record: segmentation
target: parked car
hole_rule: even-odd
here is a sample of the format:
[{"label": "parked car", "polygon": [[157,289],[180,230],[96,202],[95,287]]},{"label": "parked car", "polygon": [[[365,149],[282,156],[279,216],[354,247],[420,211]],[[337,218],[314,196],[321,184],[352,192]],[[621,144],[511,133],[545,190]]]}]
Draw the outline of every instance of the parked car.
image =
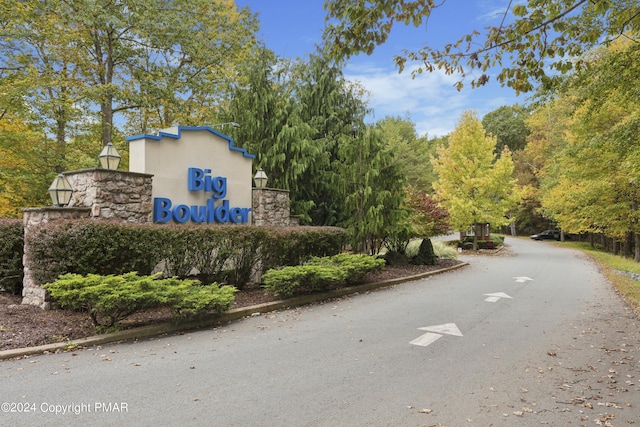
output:
[{"label": "parked car", "polygon": [[540,233],[536,234],[530,236],[531,239],[536,240],[555,240],[560,241],[561,239],[561,235],[560,231],[556,230],[547,230]]}]

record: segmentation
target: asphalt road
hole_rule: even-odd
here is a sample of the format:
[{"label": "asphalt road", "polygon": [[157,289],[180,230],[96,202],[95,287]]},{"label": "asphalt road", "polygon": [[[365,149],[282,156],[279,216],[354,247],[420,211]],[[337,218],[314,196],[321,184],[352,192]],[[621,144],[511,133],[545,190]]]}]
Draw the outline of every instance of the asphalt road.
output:
[{"label": "asphalt road", "polygon": [[109,345],[67,353],[0,362],[0,426],[90,425],[95,426],[510,426],[568,425],[579,426],[640,424],[640,338],[637,319],[600,274],[596,266],[580,253],[545,243],[507,238],[508,249],[499,256],[476,256],[465,258],[471,265],[460,270],[322,304],[250,317],[222,327],[136,342]]}]

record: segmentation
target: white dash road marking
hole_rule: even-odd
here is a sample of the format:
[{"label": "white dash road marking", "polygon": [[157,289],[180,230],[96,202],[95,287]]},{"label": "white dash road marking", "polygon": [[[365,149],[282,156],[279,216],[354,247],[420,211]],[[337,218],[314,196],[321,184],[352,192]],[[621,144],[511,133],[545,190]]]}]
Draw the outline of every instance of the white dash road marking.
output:
[{"label": "white dash road marking", "polygon": [[442,335],[428,332],[411,341],[410,344],[421,346],[425,347],[436,341],[438,339],[442,337]]},{"label": "white dash road marking", "polygon": [[483,294],[483,295],[489,297],[484,300],[487,302],[496,302],[500,300],[502,298],[506,298],[511,299],[513,298],[505,293],[500,292],[500,293]]},{"label": "white dash road marking", "polygon": [[535,280],[528,277],[524,276],[520,277],[513,277],[517,283],[524,283],[528,281],[532,281]]}]

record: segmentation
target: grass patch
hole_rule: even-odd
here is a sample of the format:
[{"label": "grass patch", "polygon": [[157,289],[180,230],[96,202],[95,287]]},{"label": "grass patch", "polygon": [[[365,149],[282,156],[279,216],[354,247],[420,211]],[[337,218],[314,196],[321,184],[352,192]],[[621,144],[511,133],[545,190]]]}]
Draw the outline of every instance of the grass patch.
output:
[{"label": "grass patch", "polygon": [[605,276],[615,287],[628,304],[632,307],[636,314],[640,317],[640,283],[628,276],[616,272],[619,271],[640,274],[640,263],[635,262],[631,259],[605,252],[597,248],[593,248],[586,242],[564,242],[557,245],[559,245],[580,250],[593,258],[598,265]]},{"label": "grass patch", "polygon": [[[458,255],[456,248],[449,245],[445,242],[439,240],[431,239],[432,245],[435,253],[438,258],[443,259],[457,259]],[[409,257],[413,257],[417,255],[422,239],[413,239],[407,247],[406,254]]]}]

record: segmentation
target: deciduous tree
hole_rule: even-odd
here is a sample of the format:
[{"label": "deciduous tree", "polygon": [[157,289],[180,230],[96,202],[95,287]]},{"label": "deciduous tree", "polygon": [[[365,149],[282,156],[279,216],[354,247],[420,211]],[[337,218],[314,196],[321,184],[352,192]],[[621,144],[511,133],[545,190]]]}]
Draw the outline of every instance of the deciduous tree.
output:
[{"label": "deciduous tree", "polygon": [[[489,79],[488,69],[498,66],[501,70],[497,77],[498,81],[520,92],[531,91],[536,84],[552,85],[558,82],[558,74],[586,65],[579,57],[594,46],[603,42],[636,33],[640,24],[640,6],[636,0],[528,0],[524,2],[509,2],[498,25],[464,35],[458,40],[452,40],[442,48],[433,45],[427,40],[422,48],[416,51],[406,51],[394,59],[401,72],[407,61],[419,61],[423,65],[415,72],[443,70],[448,74],[458,74],[462,77],[458,84],[459,89],[463,86],[462,79],[473,73],[479,75],[470,82],[472,86],[484,85]],[[429,19],[437,19],[437,7],[447,6],[447,1],[437,2],[431,0],[393,1],[327,0],[324,5],[328,13],[325,35],[326,48],[334,57],[342,58],[363,52],[370,54],[376,46],[385,42],[396,25],[420,25]]]},{"label": "deciduous tree", "polygon": [[134,122],[143,131],[172,125],[179,121],[183,124],[202,123],[228,95],[231,84],[237,82],[237,65],[248,58],[249,51],[255,40],[256,20],[247,9],[238,9],[232,0],[186,0],[179,2],[156,0],[141,2],[134,0],[101,0],[47,1],[29,0],[22,2],[3,0],[1,5],[2,17],[7,23],[2,32],[2,68],[24,84],[31,105],[40,109],[43,117],[53,122],[50,132],[55,135],[61,148],[71,135],[70,128],[82,118],[96,116],[100,125],[100,140],[104,144],[113,140],[116,114],[126,112],[145,113]]},{"label": "deciduous tree", "polygon": [[546,173],[543,181],[542,206],[553,215],[561,227],[571,232],[597,232],[612,238],[623,240],[628,236],[634,236],[636,252],[634,258],[640,261],[640,185],[637,179],[639,173],[640,149],[637,142],[637,136],[640,129],[640,112],[637,92],[624,76],[614,76],[618,72],[624,74],[637,70],[638,49],[635,43],[619,42],[598,50],[588,57],[593,62],[589,69],[575,74],[568,82],[566,90],[559,98],[570,99],[573,107],[566,135],[566,144],[556,154],[557,164],[548,162],[544,169]]},{"label": "deciduous tree", "polygon": [[525,147],[527,137],[530,132],[526,123],[529,116],[529,109],[517,104],[510,106],[502,106],[486,114],[482,119],[482,124],[485,130],[496,137],[497,141],[495,152],[500,153],[506,145],[512,153]]},{"label": "deciduous tree", "polygon": [[[506,216],[507,212],[517,204],[518,194],[513,174],[514,168],[510,152],[506,148],[497,159],[494,150],[496,138],[488,135],[473,112],[467,111],[462,116],[455,130],[450,134],[448,146],[438,146],[437,156],[432,159],[434,169],[438,175],[438,180],[433,183],[439,202],[449,211],[452,225],[460,231],[480,223],[490,223],[494,228],[506,225],[511,221]],[[474,238],[474,248],[478,246]]]}]

